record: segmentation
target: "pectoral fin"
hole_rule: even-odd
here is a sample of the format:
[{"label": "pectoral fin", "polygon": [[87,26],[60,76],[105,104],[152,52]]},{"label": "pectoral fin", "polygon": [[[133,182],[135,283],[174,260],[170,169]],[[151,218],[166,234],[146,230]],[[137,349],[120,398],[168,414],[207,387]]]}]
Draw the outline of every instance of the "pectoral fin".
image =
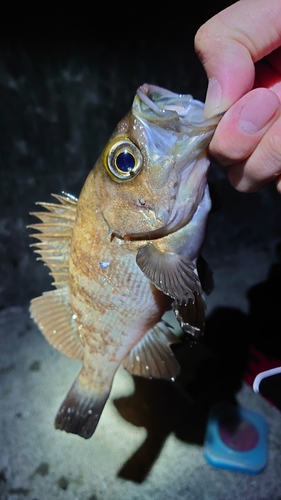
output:
[{"label": "pectoral fin", "polygon": [[161,322],[148,332],[143,338],[131,351],[123,363],[124,368],[132,374],[144,377],[170,380],[175,378],[179,373],[180,367],[170,347],[171,344],[178,343],[180,342],[179,338],[173,334],[165,322]]},{"label": "pectoral fin", "polygon": [[183,331],[192,337],[192,339],[196,340],[203,335],[204,331],[205,321],[205,311],[206,307],[204,297],[201,295],[195,294],[193,302],[190,298],[187,302],[181,303],[177,301],[174,302],[173,307],[177,320],[178,320]]},{"label": "pectoral fin", "polygon": [[74,359],[82,359],[83,355],[83,347],[79,339],[77,326],[68,301],[68,287],[58,289],[46,292],[41,296],[36,298],[31,301],[30,310],[31,316],[37,324],[43,334],[52,346],[64,354]]},{"label": "pectoral fin", "polygon": [[190,298],[194,301],[194,293],[201,294],[201,287],[194,263],[184,256],[175,253],[159,251],[151,242],[145,246],[139,249],[136,259],[137,264],[143,272],[157,288],[167,295],[182,302],[186,301]]}]

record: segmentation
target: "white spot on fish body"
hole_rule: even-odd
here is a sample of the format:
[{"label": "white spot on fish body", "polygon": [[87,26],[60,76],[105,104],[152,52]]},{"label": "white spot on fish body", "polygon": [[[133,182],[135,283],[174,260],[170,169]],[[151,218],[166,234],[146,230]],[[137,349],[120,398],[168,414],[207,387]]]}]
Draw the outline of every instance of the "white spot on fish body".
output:
[{"label": "white spot on fish body", "polygon": [[105,269],[110,266],[110,262],[108,261],[101,261],[99,264],[101,268],[101,269]]},{"label": "white spot on fish body", "polygon": [[54,335],[58,332],[54,329],[52,333]]}]

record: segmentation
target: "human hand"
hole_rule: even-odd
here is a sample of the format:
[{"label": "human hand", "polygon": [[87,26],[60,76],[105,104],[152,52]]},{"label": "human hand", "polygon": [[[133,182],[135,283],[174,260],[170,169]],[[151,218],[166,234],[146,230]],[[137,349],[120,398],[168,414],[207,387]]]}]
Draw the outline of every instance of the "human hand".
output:
[{"label": "human hand", "polygon": [[217,128],[209,147],[210,154],[217,163],[229,167],[228,174],[231,184],[240,191],[245,192],[255,191],[274,179],[277,189],[281,194],[281,11],[281,0],[240,0],[212,18],[199,29],[195,38],[195,49],[206,71],[209,81],[204,112],[207,117],[226,111]]}]

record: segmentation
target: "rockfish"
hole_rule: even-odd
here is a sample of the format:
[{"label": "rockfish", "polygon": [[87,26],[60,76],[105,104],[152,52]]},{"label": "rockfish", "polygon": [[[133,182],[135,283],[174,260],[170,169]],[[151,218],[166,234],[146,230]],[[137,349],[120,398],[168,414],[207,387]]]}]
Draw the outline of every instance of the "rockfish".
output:
[{"label": "rockfish", "polygon": [[179,372],[179,365],[169,345],[180,341],[162,317],[173,305],[177,316],[185,331],[196,337],[204,325],[205,302],[197,268],[197,262],[205,235],[207,219],[211,204],[207,182],[209,162],[206,151],[219,119],[204,120],[203,104],[188,95],[179,95],[153,85],[145,84],[138,89],[129,113],[120,121],[87,179],[78,199],[68,194],[54,195],[55,203],[37,203],[47,210],[33,213],[42,222],[28,226],[41,232],[31,235],[40,241],[32,244],[50,270],[56,288],[31,301],[30,312],[42,333],[54,347],[71,358],[82,360],[83,366],[61,406],[55,420],[55,427],[88,438],[93,434],[110,392],[115,373],[121,364],[133,375],[174,380]]}]

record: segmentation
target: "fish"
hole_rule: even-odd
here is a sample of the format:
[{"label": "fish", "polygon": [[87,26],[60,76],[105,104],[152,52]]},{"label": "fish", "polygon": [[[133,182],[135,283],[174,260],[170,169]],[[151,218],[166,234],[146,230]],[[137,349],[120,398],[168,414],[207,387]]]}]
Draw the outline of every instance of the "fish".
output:
[{"label": "fish", "polygon": [[205,120],[203,112],[204,104],[187,94],[178,94],[152,84],[143,84],[137,90],[130,110],[118,124],[86,180],[78,198],[67,193],[53,194],[54,202],[38,202],[41,211],[31,212],[39,221],[29,226],[34,232],[30,236],[39,240],[31,245],[49,269],[54,281],[54,288],[31,300],[30,315],[50,344],[66,356],[82,361],[82,368],[61,405],[55,419],[54,427],[87,439],[93,435],[109,396],[116,372],[121,365],[132,375],[174,381],[180,372],[180,366],[170,346],[182,342],[162,316],[172,308],[184,331],[195,339],[203,332],[206,303],[198,269],[211,205],[207,176],[210,162],[208,158],[207,148],[220,117]]}]

